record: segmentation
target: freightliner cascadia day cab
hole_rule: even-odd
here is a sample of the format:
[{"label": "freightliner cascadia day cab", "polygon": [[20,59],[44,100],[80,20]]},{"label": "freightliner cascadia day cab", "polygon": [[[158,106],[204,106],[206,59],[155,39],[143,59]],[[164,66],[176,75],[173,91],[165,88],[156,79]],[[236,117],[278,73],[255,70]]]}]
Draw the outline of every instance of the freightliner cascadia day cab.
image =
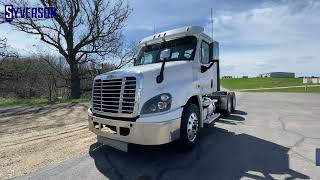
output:
[{"label": "freightliner cascadia day cab", "polygon": [[228,115],[235,109],[236,102],[235,93],[220,91],[219,58],[219,44],[210,37],[204,33],[204,28],[195,26],[188,26],[159,33],[142,39],[139,43],[140,50],[134,61],[134,66],[105,73],[95,77],[93,84],[92,98],[88,112],[89,129],[97,135],[98,142],[105,144],[124,151],[128,151],[128,143],[144,145],[159,145],[178,140],[181,146],[187,148],[193,147],[199,139],[199,131],[206,124],[214,123],[222,113]]}]

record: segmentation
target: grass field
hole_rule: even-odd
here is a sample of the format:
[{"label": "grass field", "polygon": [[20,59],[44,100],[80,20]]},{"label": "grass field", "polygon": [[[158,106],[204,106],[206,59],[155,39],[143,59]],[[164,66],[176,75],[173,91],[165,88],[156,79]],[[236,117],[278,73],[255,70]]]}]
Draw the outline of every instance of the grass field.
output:
[{"label": "grass field", "polygon": [[221,81],[221,85],[225,88],[232,90],[250,89],[265,88],[283,87],[292,86],[296,86],[303,85],[302,79],[300,78],[233,78],[229,79],[222,79]]},{"label": "grass field", "polygon": [[270,88],[284,87],[297,86],[303,86],[303,79],[301,78],[233,78],[231,79],[223,79],[221,80],[221,84],[224,88],[237,91],[238,90],[244,90],[248,92],[316,92],[320,92],[320,87],[308,87],[306,91],[305,87],[296,87],[280,89],[269,89],[253,90],[249,90],[249,89]]},{"label": "grass field", "polygon": [[82,97],[79,99],[70,99],[64,98],[66,99],[61,99],[53,101],[49,101],[48,99],[14,99],[0,98],[0,107],[7,106],[25,105],[37,105],[52,104],[67,103],[72,102],[77,103],[84,102],[88,102],[90,99],[90,97],[85,96],[87,97]]}]

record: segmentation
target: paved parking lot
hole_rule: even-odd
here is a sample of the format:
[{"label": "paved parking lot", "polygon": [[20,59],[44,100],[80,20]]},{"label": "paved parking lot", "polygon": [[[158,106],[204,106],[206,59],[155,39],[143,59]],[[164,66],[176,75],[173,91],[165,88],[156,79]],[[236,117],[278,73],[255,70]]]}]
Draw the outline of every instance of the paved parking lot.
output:
[{"label": "paved parking lot", "polygon": [[240,93],[238,97],[238,110],[232,115],[217,122],[215,126],[203,129],[200,142],[192,151],[184,152],[177,150],[175,143],[159,146],[129,146],[130,153],[125,153],[112,148],[94,143],[88,150],[88,154],[80,157],[71,159],[57,165],[52,165],[37,171],[31,175],[18,178],[19,179],[134,179],[142,180],[157,179],[238,179],[242,178],[249,179],[320,179],[320,167],[315,166],[315,147],[320,148],[320,94],[250,93]]}]

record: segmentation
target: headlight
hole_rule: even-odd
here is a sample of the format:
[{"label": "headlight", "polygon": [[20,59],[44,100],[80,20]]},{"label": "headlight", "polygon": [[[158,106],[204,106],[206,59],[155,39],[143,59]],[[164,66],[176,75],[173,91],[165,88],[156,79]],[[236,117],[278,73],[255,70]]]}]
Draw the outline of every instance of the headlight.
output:
[{"label": "headlight", "polygon": [[169,110],[171,108],[171,104],[172,98],[170,94],[168,93],[164,93],[159,95],[158,95],[152,98],[146,102],[144,104],[141,111],[141,114],[148,114],[162,112]]}]

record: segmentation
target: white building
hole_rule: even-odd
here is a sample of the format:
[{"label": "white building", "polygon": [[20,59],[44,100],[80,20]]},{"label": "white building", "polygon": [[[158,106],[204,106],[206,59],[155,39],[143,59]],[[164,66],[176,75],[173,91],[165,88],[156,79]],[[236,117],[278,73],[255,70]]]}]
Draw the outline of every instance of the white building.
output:
[{"label": "white building", "polygon": [[303,83],[306,84],[320,84],[320,78],[318,78],[312,77],[314,78],[309,77],[305,77],[304,79],[303,77]]},{"label": "white building", "polygon": [[280,78],[293,78],[295,77],[295,73],[289,72],[272,72],[268,73],[260,74],[259,77],[265,77]]}]

